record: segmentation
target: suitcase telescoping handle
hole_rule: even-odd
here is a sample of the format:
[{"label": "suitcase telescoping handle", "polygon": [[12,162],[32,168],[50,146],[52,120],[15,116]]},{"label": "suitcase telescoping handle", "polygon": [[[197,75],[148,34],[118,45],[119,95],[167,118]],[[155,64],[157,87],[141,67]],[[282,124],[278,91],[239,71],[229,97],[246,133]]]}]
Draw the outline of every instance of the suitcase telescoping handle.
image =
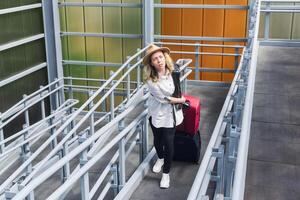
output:
[{"label": "suitcase telescoping handle", "polygon": [[188,109],[190,107],[190,103],[191,102],[187,101],[183,103],[182,106],[183,109]]}]

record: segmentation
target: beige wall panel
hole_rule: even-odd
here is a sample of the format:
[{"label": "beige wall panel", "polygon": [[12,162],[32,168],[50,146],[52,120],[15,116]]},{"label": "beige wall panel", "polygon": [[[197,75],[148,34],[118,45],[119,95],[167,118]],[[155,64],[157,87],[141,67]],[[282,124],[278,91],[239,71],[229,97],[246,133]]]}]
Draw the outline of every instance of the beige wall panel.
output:
[{"label": "beige wall panel", "polygon": [[[122,11],[122,30],[124,34],[142,34],[142,9],[132,8],[123,8]],[[124,61],[125,61],[127,56],[131,56],[135,54],[137,52],[137,48],[141,48],[142,46],[142,40],[140,39],[123,39],[123,49]],[[124,0],[121,2],[126,3],[141,3],[141,0]],[[131,78],[132,82],[137,80],[136,74],[136,70],[134,70],[131,74]]]},{"label": "beige wall panel", "polygon": [[[86,32],[98,33],[102,33],[103,31],[103,23],[102,8],[100,7],[86,7],[84,8],[85,18],[85,28]],[[87,60],[90,61],[103,62],[104,60],[104,54],[103,49],[104,47],[103,42],[103,38],[97,37],[87,37],[86,40],[86,52]],[[87,77],[90,78],[102,79],[105,78],[104,73],[104,66],[87,66]],[[92,85],[99,86],[99,83],[95,82],[89,82],[88,85]],[[87,0],[84,2],[95,2],[95,0]],[[98,0],[97,2],[102,2]]]},{"label": "beige wall panel", "polygon": [[259,36],[257,37],[262,38],[264,37],[264,33],[265,21],[265,14],[263,13],[261,13],[260,17],[259,32]]},{"label": "beige wall panel", "polygon": [[[276,39],[290,39],[291,34],[292,22],[292,14],[284,13],[272,13],[270,19],[270,33],[269,38]],[[294,4],[285,3],[283,4],[275,4],[278,5],[292,5]]]},{"label": "beige wall panel", "polygon": [[[60,22],[60,27],[61,31],[65,32],[67,30],[66,13],[66,7],[61,7],[59,8]],[[68,51],[68,41],[67,37],[61,37],[62,51],[62,56],[64,60],[69,60]],[[66,77],[70,75],[70,70],[68,65],[64,65],[63,68],[64,72],[64,76],[66,76]],[[65,2],[65,0],[61,0],[60,2]]]},{"label": "beige wall panel", "polygon": [[[121,12],[121,8],[103,8],[103,28],[104,26],[103,32],[106,33],[122,33],[122,25]],[[123,59],[122,44],[122,39],[114,38],[104,38],[104,58],[105,62],[120,63],[122,63]],[[105,67],[105,76],[108,80],[110,71],[115,71],[118,69],[114,67]],[[121,3],[121,0],[103,0],[104,3]],[[119,102],[123,99],[118,97],[117,99],[116,97],[116,102]],[[107,100],[107,105],[109,109],[109,103]]]},{"label": "beige wall panel", "polygon": [[[83,8],[81,7],[67,7],[66,9],[67,31],[72,32],[85,32],[84,23],[84,15]],[[71,36],[69,37],[68,38],[68,49],[69,55],[68,55],[70,60],[86,60],[85,51],[85,39],[84,37],[76,36]],[[86,77],[86,66],[70,65],[70,76],[75,77]],[[80,102],[80,104],[79,105],[86,101],[87,97],[87,95],[82,93],[74,93],[74,98],[78,98]],[[86,81],[74,81],[73,84],[84,85],[86,85]],[[66,0],[66,2],[83,2],[80,0]]]},{"label": "beige wall panel", "polygon": [[[292,39],[300,39],[300,13],[295,13],[294,16],[292,30]],[[297,6],[300,6],[300,3],[296,3]]]}]

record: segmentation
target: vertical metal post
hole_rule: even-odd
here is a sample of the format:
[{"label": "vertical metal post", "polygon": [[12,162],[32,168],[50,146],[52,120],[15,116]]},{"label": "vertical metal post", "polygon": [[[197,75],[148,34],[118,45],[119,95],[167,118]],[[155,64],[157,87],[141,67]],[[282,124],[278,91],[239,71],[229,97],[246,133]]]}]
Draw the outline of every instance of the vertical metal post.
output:
[{"label": "vertical metal post", "polygon": [[154,1],[152,0],[143,0],[143,21],[144,22],[143,24],[144,46],[146,46],[151,43],[154,42]]},{"label": "vertical metal post", "polygon": [[[270,12],[265,12],[265,19],[264,34],[264,39],[267,40],[269,39],[270,25]],[[270,2],[266,2],[266,10],[269,10],[270,8]]]},{"label": "vertical metal post", "polygon": [[199,59],[199,55],[200,57],[199,52],[199,43],[196,43],[195,50],[195,80],[199,80],[199,62],[200,64]]},{"label": "vertical metal post", "polygon": [[69,78],[68,81],[68,86],[69,84],[68,91],[68,97],[69,99],[73,99],[73,93],[72,84],[73,82],[71,77],[67,77]]},{"label": "vertical metal post", "polygon": [[[144,124],[143,122],[142,131],[142,136],[143,152],[143,159],[145,159],[149,151],[149,122],[147,118],[147,114],[143,120]],[[144,108],[147,109],[148,109],[148,101],[147,99],[144,103]],[[147,92],[147,91],[145,88],[143,92],[144,94],[145,96]]]},{"label": "vertical metal post", "polygon": [[[114,118],[114,109],[115,105],[114,104],[115,99],[114,90],[111,92],[110,99],[110,110],[111,114],[110,117],[111,115],[110,119],[113,120]],[[112,77],[114,73],[113,71],[110,71],[110,76]],[[114,85],[114,81],[112,81],[111,84],[112,87]]]},{"label": "vertical metal post", "polygon": [[[139,88],[141,83],[141,65],[140,63],[137,67],[137,88]],[[140,53],[137,58],[137,62],[139,62],[141,58],[141,57]],[[137,51],[138,52],[142,49],[138,48]]]},{"label": "vertical metal post", "polygon": [[116,196],[118,193],[118,169],[117,164],[113,164],[111,167],[110,172],[111,170],[112,175],[111,186],[114,192],[114,196]]},{"label": "vertical metal post", "polygon": [[[3,128],[1,128],[3,122],[2,121],[2,114],[0,111],[0,141],[1,143],[4,139],[4,135]],[[5,144],[4,143],[0,145],[0,153],[3,153],[4,152]]]},{"label": "vertical metal post", "polygon": [[[57,110],[58,109],[60,105],[59,100],[60,96],[59,98],[59,91],[56,91],[55,94],[55,106],[56,104],[55,110]],[[56,83],[55,85],[55,89],[59,87],[59,83]],[[57,80],[56,78],[55,81]]]},{"label": "vertical metal post", "polygon": [[[43,96],[43,90],[40,94],[41,100],[41,114],[43,120],[46,116],[45,109],[45,102]],[[40,89],[44,88],[42,87],[44,86],[40,86]]]},{"label": "vertical metal post", "polygon": [[213,153],[212,155],[217,158],[217,173],[215,177],[216,181],[216,189],[215,193],[218,194],[223,194],[223,178],[224,160],[224,146],[222,145],[217,149],[213,149]]},{"label": "vertical metal post", "polygon": [[139,145],[139,163],[143,163],[142,162],[144,158],[143,145],[143,135],[142,131],[143,127],[142,129],[142,124],[138,124],[136,131],[137,131],[139,137],[138,138],[137,144]]},{"label": "vertical metal post", "polygon": [[[30,126],[29,116],[29,112],[27,108],[26,109],[27,105],[27,101],[25,101],[24,104],[24,108],[26,108],[25,112],[24,113],[25,117],[24,115],[25,119],[25,124],[28,126]],[[25,93],[23,96],[23,98],[24,100],[27,96]]]},{"label": "vertical metal post", "polygon": [[149,132],[148,124],[149,122],[147,118],[147,116],[143,119],[142,134],[142,142],[143,152],[142,150],[143,154],[143,161],[146,158],[149,150],[148,148],[149,140],[148,136]]},{"label": "vertical metal post", "polygon": [[[51,142],[51,149],[55,149],[54,148],[57,144],[57,138],[54,138]],[[53,125],[55,117],[56,116],[52,116],[50,119],[50,126]],[[53,126],[50,130],[51,137],[55,132],[56,128],[54,127]],[[53,112],[50,113],[53,114]]]},{"label": "vertical metal post", "polygon": [[[69,176],[70,174],[70,165],[68,161],[63,167],[61,171],[61,176],[62,182],[65,182]],[[59,154],[60,158],[62,158],[68,154],[69,152],[69,141],[66,141],[63,145],[63,147]],[[66,136],[68,132],[68,128],[65,128],[63,131],[63,137],[65,137]],[[67,121],[67,117],[65,115],[62,120],[62,124],[66,122]]]},{"label": "vertical metal post", "polygon": [[233,106],[234,111],[235,115],[234,113],[233,123],[238,127],[242,126],[241,125],[241,118],[242,112],[241,114],[243,107],[243,99],[245,95],[245,86],[243,80],[239,80],[241,81],[238,84],[238,88],[236,96],[235,94],[234,108]]},{"label": "vertical metal post", "polygon": [[[102,112],[106,112],[106,100],[104,100],[101,104],[101,108]],[[104,90],[100,92],[100,97],[103,96],[104,96],[105,92]],[[113,81],[112,80],[112,82],[113,82]]]},{"label": "vertical metal post", "polygon": [[[90,117],[90,129],[89,134],[92,135],[94,134],[94,113],[93,111]],[[92,108],[94,105],[93,101],[91,101],[91,103],[89,105],[89,109],[93,109]],[[89,98],[93,95],[93,91],[89,91]]]},{"label": "vertical metal post", "polygon": [[[47,0],[42,0],[43,17],[44,31],[45,37],[46,57],[47,63],[48,81],[49,83],[54,82],[55,78],[59,78],[59,79],[63,77],[62,54],[61,44],[60,31],[60,22],[59,15],[58,0],[49,1]],[[53,94],[50,98],[51,109],[54,110],[57,108]],[[60,91],[60,98],[59,100],[62,104],[64,100],[64,93],[63,88]],[[54,90],[51,87],[50,90]]]},{"label": "vertical metal post", "polygon": [[[89,176],[87,171],[80,179],[81,197],[81,199],[85,200],[89,199]],[[88,160],[87,153],[87,149],[85,149],[80,155],[80,167],[84,166],[87,162]],[[83,143],[86,138],[86,134],[85,134],[79,138],[79,143]]]},{"label": "vertical metal post", "polygon": [[235,53],[236,55],[235,56],[234,69],[237,70],[239,64],[238,59],[239,57],[238,53],[239,55],[239,48],[236,47],[235,49]]},{"label": "vertical metal post", "polygon": [[[24,162],[27,160],[31,153],[30,150],[29,142],[27,142],[21,147],[22,151],[22,155],[23,161]],[[25,129],[29,127],[30,125],[29,111],[27,107],[27,101],[25,101],[24,104],[25,109],[26,109],[24,113],[25,120],[25,124],[23,125],[23,129]],[[32,171],[32,164],[30,163],[26,168],[26,176],[28,176]],[[25,131],[23,135],[23,139],[24,141],[28,139],[29,135],[29,131]],[[27,199],[30,200],[34,200],[34,193],[33,191],[28,195]],[[27,96],[28,95],[23,95],[24,100]]]},{"label": "vertical metal post", "polygon": [[[119,142],[119,151],[118,174],[118,181],[119,179],[118,187],[119,192],[123,187],[126,181],[125,175],[125,159],[126,161],[125,152],[125,138],[123,137]],[[125,127],[125,124],[124,119],[121,119],[118,124],[118,127],[120,133]],[[124,109],[124,107],[123,107],[119,109],[123,111]]]},{"label": "vertical metal post", "polygon": [[[127,103],[130,99],[130,81],[131,77],[130,76],[130,72],[127,76],[127,85],[126,89],[127,93]],[[129,63],[127,66],[127,70],[129,70],[131,66]],[[130,58],[128,55],[127,60]]]},{"label": "vertical metal post", "polygon": [[224,166],[224,196],[227,197],[228,197],[230,190],[230,185],[228,180],[229,174],[229,170],[230,166],[229,157],[230,153],[229,149],[230,141],[229,143],[230,137],[230,133],[232,122],[232,113],[229,113],[228,116],[225,117],[224,120],[227,124],[226,123],[225,139],[226,145],[224,159],[225,159]]},{"label": "vertical metal post", "polygon": [[232,191],[233,178],[234,172],[234,168],[236,160],[236,148],[238,144],[238,138],[239,136],[237,127],[231,124],[229,132],[228,145],[226,149],[226,164],[225,169],[226,173],[225,180],[224,185],[225,183],[225,189],[224,191],[225,197],[231,197]]}]

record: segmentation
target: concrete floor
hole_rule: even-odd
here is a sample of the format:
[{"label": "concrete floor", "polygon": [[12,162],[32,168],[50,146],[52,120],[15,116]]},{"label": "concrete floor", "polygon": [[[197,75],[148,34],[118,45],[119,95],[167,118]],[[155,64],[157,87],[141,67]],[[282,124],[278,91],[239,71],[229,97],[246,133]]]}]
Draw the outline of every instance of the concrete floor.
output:
[{"label": "concrete floor", "polygon": [[245,200],[300,200],[300,194],[300,118],[300,48],[268,47],[260,47],[256,79],[250,143],[249,150],[245,196]]},{"label": "concrete floor", "polygon": [[[169,189],[160,189],[159,185],[161,174],[155,174],[150,171],[146,176],[140,185],[130,198],[133,200],[149,200],[166,199],[179,200],[186,199],[188,195],[193,182],[199,167],[199,165],[191,163],[179,162],[174,162],[170,174],[170,178],[171,180]],[[201,106],[200,133],[202,141],[201,156],[201,160],[204,154],[211,135],[227,94],[228,90],[227,88],[201,86],[203,87],[195,86],[188,86],[188,94],[200,97],[201,101]]]}]

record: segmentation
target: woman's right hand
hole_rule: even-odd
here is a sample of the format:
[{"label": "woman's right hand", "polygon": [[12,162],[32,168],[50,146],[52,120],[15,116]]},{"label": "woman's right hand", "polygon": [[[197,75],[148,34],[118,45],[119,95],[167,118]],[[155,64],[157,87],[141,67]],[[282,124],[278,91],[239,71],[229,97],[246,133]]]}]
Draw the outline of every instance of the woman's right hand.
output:
[{"label": "woman's right hand", "polygon": [[182,102],[180,103],[184,103],[186,100],[187,99],[183,96],[180,98]]}]

